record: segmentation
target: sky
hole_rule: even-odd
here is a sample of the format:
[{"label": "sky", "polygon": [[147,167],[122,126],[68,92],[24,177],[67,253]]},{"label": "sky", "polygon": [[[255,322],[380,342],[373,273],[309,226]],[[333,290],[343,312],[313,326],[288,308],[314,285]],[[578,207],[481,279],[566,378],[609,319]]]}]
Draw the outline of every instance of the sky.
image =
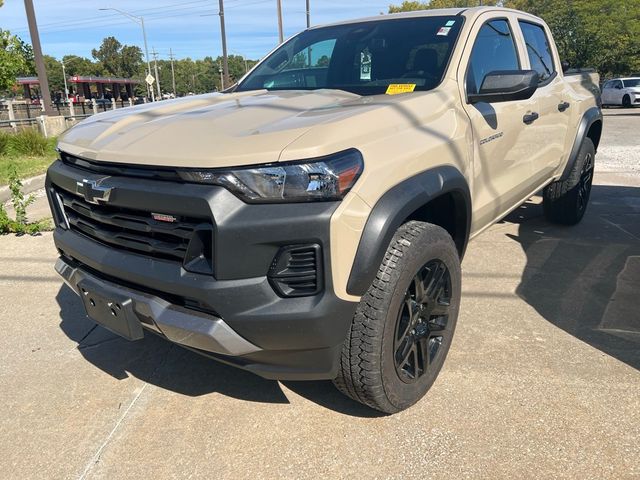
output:
[{"label": "sky", "polygon": [[[59,58],[71,54],[91,58],[91,50],[98,47],[105,36],[114,36],[124,44],[143,46],[142,30],[140,26],[115,11],[100,11],[99,8],[116,8],[144,18],[150,51],[156,49],[159,59],[167,59],[171,48],[177,58],[202,58],[206,56],[216,57],[221,54],[221,43],[218,0],[34,0],[43,53]],[[255,59],[261,58],[277,44],[278,37],[276,0],[224,0],[228,53]],[[402,3],[399,0],[310,0],[312,25],[387,13],[389,3]],[[8,30],[30,43],[23,0],[5,0],[4,7],[0,8],[0,28]],[[284,33],[288,37],[306,28],[305,0],[282,0]]]}]

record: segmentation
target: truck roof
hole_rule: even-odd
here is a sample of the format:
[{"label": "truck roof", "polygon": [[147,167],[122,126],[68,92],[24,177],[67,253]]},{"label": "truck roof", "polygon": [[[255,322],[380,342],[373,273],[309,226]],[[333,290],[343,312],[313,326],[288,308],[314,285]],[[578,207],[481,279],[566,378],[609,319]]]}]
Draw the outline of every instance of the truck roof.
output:
[{"label": "truck roof", "polygon": [[541,22],[544,21],[535,16],[522,11],[500,7],[490,6],[484,6],[482,7],[456,8],[437,9],[421,10],[397,13],[379,15],[348,20],[313,26],[311,29],[320,28],[329,26],[346,25],[356,23],[391,20],[401,18],[413,18],[437,16],[463,16],[467,18],[472,18],[489,11],[506,12],[510,12],[528,16]]}]

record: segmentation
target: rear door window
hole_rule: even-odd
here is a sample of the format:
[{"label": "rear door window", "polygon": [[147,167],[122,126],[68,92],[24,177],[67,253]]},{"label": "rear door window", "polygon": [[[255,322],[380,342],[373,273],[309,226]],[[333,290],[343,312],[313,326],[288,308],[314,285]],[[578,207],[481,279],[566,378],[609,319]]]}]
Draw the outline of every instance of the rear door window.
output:
[{"label": "rear door window", "polygon": [[542,26],[528,22],[520,20],[519,24],[524,37],[526,47],[530,62],[531,68],[539,74],[539,81],[542,83],[550,79],[555,72],[555,68],[553,58],[551,47],[545,31]]},{"label": "rear door window", "polygon": [[477,35],[470,57],[466,80],[468,93],[473,94],[478,92],[486,75],[494,71],[507,70],[518,70],[520,66],[515,43],[508,21],[504,19],[496,19],[488,22],[483,25]]}]

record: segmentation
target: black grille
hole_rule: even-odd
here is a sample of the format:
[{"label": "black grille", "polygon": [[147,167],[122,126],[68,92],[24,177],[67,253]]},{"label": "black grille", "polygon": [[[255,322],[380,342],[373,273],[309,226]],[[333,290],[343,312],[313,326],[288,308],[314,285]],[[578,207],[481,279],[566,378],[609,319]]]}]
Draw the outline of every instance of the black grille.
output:
[{"label": "black grille", "polygon": [[277,292],[283,296],[294,297],[315,295],[321,291],[322,285],[321,249],[319,245],[290,246],[281,248],[271,266],[269,274],[270,281]]},{"label": "black grille", "polygon": [[100,204],[96,205],[88,203],[84,198],[56,188],[56,193],[64,206],[65,215],[70,229],[101,243],[114,247],[154,257],[183,262],[185,257],[189,244],[196,230],[211,229],[211,224],[201,219],[186,217],[176,217],[176,222],[172,223],[153,220],[151,212]]}]

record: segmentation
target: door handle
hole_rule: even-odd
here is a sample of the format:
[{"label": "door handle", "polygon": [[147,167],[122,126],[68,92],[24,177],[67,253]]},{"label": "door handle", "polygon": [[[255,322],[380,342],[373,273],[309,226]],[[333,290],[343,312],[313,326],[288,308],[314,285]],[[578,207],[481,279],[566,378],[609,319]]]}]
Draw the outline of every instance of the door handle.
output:
[{"label": "door handle", "polygon": [[558,105],[558,109],[560,112],[564,112],[566,110],[570,107],[570,103],[567,102],[563,102]]},{"label": "door handle", "polygon": [[528,125],[531,124],[539,118],[539,114],[536,112],[532,112],[532,113],[524,115],[523,120],[524,123]]}]

